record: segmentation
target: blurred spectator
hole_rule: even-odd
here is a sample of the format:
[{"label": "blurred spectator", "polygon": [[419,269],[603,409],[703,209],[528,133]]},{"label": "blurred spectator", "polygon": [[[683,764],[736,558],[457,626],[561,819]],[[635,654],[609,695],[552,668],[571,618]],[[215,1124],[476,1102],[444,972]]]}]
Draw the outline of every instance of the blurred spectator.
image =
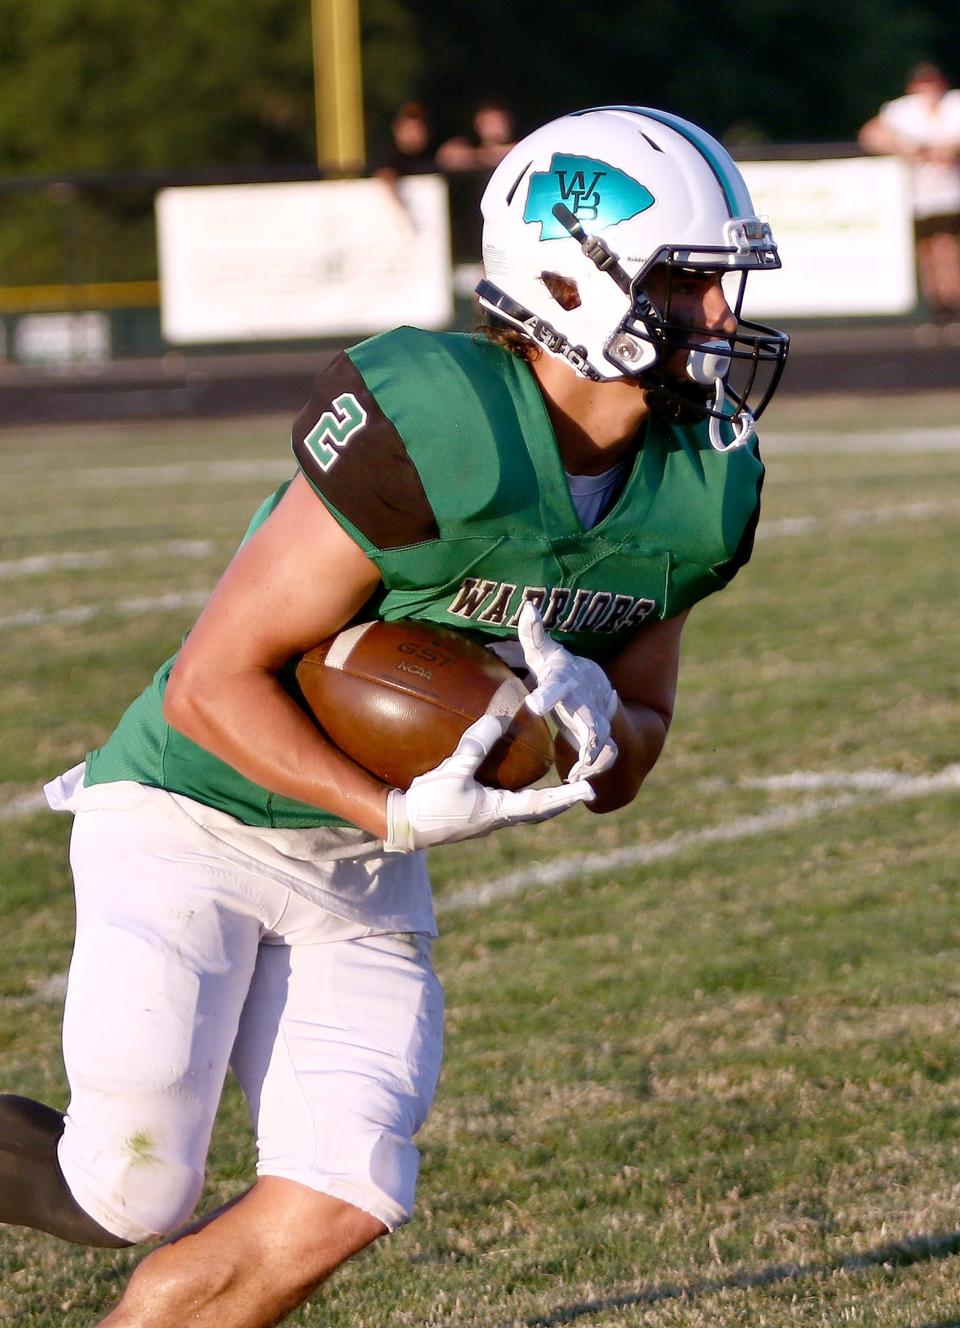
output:
[{"label": "blurred spectator", "polygon": [[927,63],[916,66],[907,77],[905,95],[882,105],[877,115],[865,124],[859,134],[860,145],[870,153],[898,155],[912,167],[913,203],[918,270],[923,297],[935,321],[950,322],[960,317],[960,90],[951,90],[943,72],[934,65]]},{"label": "blurred spectator", "polygon": [[471,133],[448,139],[437,149],[437,166],[448,175],[454,267],[454,287],[458,294],[473,298],[473,290],[480,275],[481,225],[480,201],[489,175],[514,144],[514,120],[511,112],[502,102],[489,98],[477,104],[473,113]]},{"label": "blurred spectator", "polygon": [[512,113],[503,103],[486,99],[475,108],[472,118],[472,131],[470,135],[451,138],[442,144],[437,151],[437,163],[444,171],[470,170],[491,172],[514,144],[515,132]]},{"label": "blurred spectator", "polygon": [[391,121],[392,146],[389,152],[375,168],[374,175],[393,183],[401,176],[415,174],[429,174],[436,169],[432,130],[429,115],[424,105],[417,101],[408,101],[398,108]]}]

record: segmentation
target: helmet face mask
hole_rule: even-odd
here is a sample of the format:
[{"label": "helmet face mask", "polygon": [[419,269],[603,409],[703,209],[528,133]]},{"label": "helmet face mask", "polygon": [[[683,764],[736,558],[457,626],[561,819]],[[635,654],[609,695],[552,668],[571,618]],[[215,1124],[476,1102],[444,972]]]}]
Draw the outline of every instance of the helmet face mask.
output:
[{"label": "helmet face mask", "polygon": [[[648,389],[648,404],[675,421],[710,418],[712,444],[720,450],[746,441],[780,379],[789,340],[783,333],[743,319],[741,312],[746,274],[781,266],[769,225],[756,217],[742,177],[724,149],[704,132],[677,117],[643,108],[609,107],[573,114],[548,124],[518,143],[495,170],[483,197],[485,278],[476,289],[483,306],[592,380],[634,379]],[[718,280],[738,285],[723,330],[697,325],[675,293],[685,280],[707,286]]]},{"label": "helmet face mask", "polygon": [[[776,391],[784,366],[787,344],[784,333],[742,317],[748,270],[717,267],[722,253],[702,251],[695,259],[688,251],[663,249],[634,277],[631,308],[604,348],[605,357],[626,377],[636,377],[648,390],[648,404],[674,423],[688,423],[707,418],[730,421],[745,411],[756,421]],[[674,300],[677,281],[695,277],[723,282],[726,301],[736,322],[736,330],[727,334],[685,318]],[[657,356],[652,364],[637,371],[634,366],[650,357],[637,349],[637,343],[653,345]]]}]

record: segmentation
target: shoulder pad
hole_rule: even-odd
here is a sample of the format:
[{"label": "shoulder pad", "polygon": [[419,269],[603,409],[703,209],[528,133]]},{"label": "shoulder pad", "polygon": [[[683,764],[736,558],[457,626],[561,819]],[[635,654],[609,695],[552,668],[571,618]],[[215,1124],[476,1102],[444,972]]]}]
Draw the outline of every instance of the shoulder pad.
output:
[{"label": "shoulder pad", "polygon": [[397,429],[378,404],[352,360],[342,352],[317,376],[310,398],[293,423],[293,451],[306,478],[329,506],[359,532],[374,550],[397,549],[439,537],[437,521],[419,474]]}]

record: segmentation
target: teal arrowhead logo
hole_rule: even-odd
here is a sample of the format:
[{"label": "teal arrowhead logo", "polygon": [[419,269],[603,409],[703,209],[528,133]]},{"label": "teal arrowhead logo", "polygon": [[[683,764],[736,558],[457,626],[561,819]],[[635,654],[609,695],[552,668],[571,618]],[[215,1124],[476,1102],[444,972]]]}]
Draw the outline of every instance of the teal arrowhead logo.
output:
[{"label": "teal arrowhead logo", "polygon": [[549,170],[532,174],[523,216],[524,222],[541,224],[541,240],[567,237],[568,232],[551,212],[556,203],[563,202],[589,232],[599,231],[634,216],[650,207],[655,201],[651,191],[628,175],[604,162],[585,157],[556,153],[552,158]]}]

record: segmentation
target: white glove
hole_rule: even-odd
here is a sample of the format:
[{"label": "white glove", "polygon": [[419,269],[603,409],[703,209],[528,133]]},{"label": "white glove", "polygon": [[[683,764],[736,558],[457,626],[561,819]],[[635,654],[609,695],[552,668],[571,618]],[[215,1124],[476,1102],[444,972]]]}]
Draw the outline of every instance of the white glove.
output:
[{"label": "white glove", "polygon": [[617,694],[602,668],[593,661],[573,654],[546,634],[539,611],[531,601],[523,605],[518,621],[518,635],[527,665],[534,675],[537,685],[526,698],[526,704],[536,714],[553,713],[562,732],[578,750],[578,759],[568,775],[568,780],[575,781],[599,775],[613,764],[617,756],[617,747],[611,736],[611,724],[619,703]]},{"label": "white glove", "polygon": [[482,836],[509,825],[550,819],[577,803],[592,800],[596,793],[586,781],[565,783],[556,787],[510,791],[490,788],[478,783],[475,777],[478,768],[510,723],[510,716],[485,715],[473,723],[464,733],[454,753],[432,770],[414,779],[406,793],[396,788],[389,793],[387,807],[387,834],[383,844],[387,852],[404,852]]}]

